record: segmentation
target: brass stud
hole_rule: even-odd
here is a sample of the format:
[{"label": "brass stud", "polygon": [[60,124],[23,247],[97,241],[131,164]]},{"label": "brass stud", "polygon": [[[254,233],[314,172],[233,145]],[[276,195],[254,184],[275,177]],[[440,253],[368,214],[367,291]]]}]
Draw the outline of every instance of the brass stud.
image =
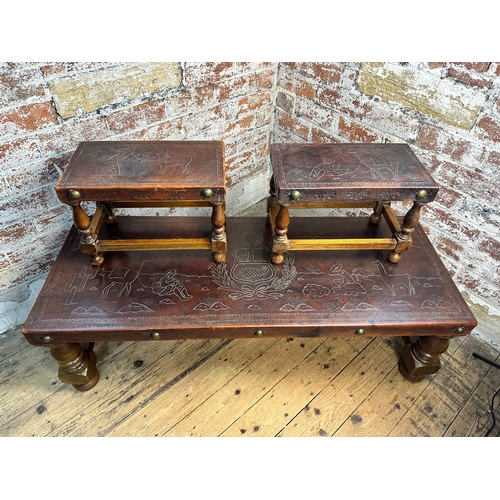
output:
[{"label": "brass stud", "polygon": [[463,334],[465,332],[465,328],[463,327],[459,327],[455,329],[455,333],[461,335],[459,334]]},{"label": "brass stud", "polygon": [[416,194],[416,196],[418,199],[422,199],[427,197],[427,191],[422,189],[423,190],[419,190]]},{"label": "brass stud", "polygon": [[205,198],[209,198],[213,196],[213,192],[212,189],[208,188],[204,188],[206,189],[203,189],[202,194]]},{"label": "brass stud", "polygon": [[296,200],[300,199],[301,195],[301,193],[299,191],[295,190],[290,193],[290,197],[292,200]]},{"label": "brass stud", "polygon": [[81,194],[78,190],[72,189],[71,188],[68,192],[68,194],[69,198],[74,199],[79,199],[81,198]]},{"label": "brass stud", "polygon": [[152,332],[150,335],[151,338],[155,340],[158,340],[160,337],[160,333],[158,332]]},{"label": "brass stud", "polygon": [[264,334],[263,330],[261,329],[257,329],[256,331],[255,329],[254,335],[257,336],[263,336]]},{"label": "brass stud", "polygon": [[365,334],[366,333],[364,329],[362,328],[357,329],[354,333],[357,335],[361,335],[360,336]]},{"label": "brass stud", "polygon": [[52,342],[52,337],[48,336],[43,336],[41,340],[42,340],[42,342],[47,344],[51,342]]}]

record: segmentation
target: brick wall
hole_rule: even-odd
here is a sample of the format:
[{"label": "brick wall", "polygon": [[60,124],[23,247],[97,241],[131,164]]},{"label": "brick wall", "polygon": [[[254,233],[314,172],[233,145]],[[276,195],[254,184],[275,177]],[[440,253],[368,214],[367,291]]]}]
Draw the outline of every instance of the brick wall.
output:
[{"label": "brick wall", "polygon": [[499,320],[500,304],[500,63],[439,62],[435,63],[280,63],[277,77],[274,142],[407,142],[441,186],[437,199],[422,211],[421,222],[461,290]]},{"label": "brick wall", "polygon": [[459,287],[491,316],[500,317],[500,112],[500,63],[157,63],[0,63],[0,333],[23,322],[71,223],[71,212],[55,197],[54,186],[79,140],[145,140],[216,139],[225,140],[229,190],[228,214],[233,213],[267,196],[269,175],[268,142],[408,142],[442,188],[436,200],[422,211],[422,223]]},{"label": "brick wall", "polygon": [[268,188],[268,146],[271,134],[274,79],[276,75],[276,64],[263,63],[0,63],[0,333],[23,322],[72,222],[71,210],[59,202],[55,194],[54,186],[79,141],[90,140],[224,140],[228,172],[228,214],[251,204],[265,195]]}]

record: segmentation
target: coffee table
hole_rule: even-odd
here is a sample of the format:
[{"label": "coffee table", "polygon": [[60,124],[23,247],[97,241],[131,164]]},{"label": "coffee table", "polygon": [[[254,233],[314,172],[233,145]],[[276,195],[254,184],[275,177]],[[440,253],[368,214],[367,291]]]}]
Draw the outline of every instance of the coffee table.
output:
[{"label": "coffee table", "polygon": [[[382,250],[338,250],[287,252],[281,266],[271,264],[272,232],[263,217],[229,217],[227,221],[229,253],[222,263],[213,262],[203,250],[148,250],[111,252],[98,266],[90,266],[80,250],[80,233],[73,226],[22,329],[28,343],[48,347],[59,366],[59,379],[79,390],[90,390],[98,381],[97,359],[93,348],[94,342],[140,341],[153,342],[175,339],[231,339],[277,337],[287,338],[318,337],[399,337],[402,341],[401,374],[415,383],[440,369],[439,357],[447,349],[450,338],[469,334],[478,324],[421,227],[415,227],[414,241],[406,259],[397,266],[388,263]],[[130,216],[126,224],[103,226],[103,237],[125,239],[134,236],[139,238],[209,235],[204,217],[172,217],[158,218]],[[391,230],[385,222],[376,227],[366,219],[341,217],[330,221],[342,237],[390,237]],[[300,217],[294,227],[297,235],[307,239],[325,236],[325,224],[318,218]]]}]

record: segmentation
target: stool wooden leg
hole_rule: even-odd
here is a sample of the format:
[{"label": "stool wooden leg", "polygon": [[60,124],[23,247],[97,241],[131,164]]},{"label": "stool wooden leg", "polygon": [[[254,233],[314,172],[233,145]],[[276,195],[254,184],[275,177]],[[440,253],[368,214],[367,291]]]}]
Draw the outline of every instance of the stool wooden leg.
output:
[{"label": "stool wooden leg", "polygon": [[95,266],[101,265],[105,258],[98,252],[96,245],[97,239],[97,235],[93,232],[91,224],[92,222],[90,218],[81,206],[80,202],[71,203],[73,214],[73,218],[74,224],[81,236],[80,247],[83,253],[90,255],[91,264]]},{"label": "stool wooden leg", "polygon": [[381,222],[382,218],[382,212],[384,208],[384,203],[380,201],[377,201],[374,206],[373,211],[373,212],[370,217],[370,222],[374,224],[378,224]]},{"label": "stool wooden leg", "polygon": [[393,235],[397,241],[397,245],[395,249],[390,252],[388,257],[389,261],[396,263],[400,261],[401,257],[401,253],[410,249],[412,244],[411,233],[413,233],[419,221],[422,204],[417,201],[415,201],[412,207],[405,216],[401,227],[401,231]]},{"label": "stool wooden leg", "polygon": [[280,207],[275,222],[271,260],[275,264],[279,264],[283,262],[284,256],[288,249],[288,242],[287,233],[290,220],[288,207],[280,205]]},{"label": "stool wooden leg", "polygon": [[409,340],[405,342],[403,357],[399,364],[399,369],[402,376],[406,379],[412,382],[420,382],[425,376],[437,373],[441,367],[440,357],[447,349],[449,345],[449,338],[445,337],[431,336],[424,336],[417,339],[413,344]]},{"label": "stool wooden leg", "polygon": [[61,382],[68,384],[72,384],[74,388],[80,391],[86,391],[92,389],[97,383],[99,379],[99,373],[96,367],[96,354],[92,351],[93,344],[88,346],[88,350],[84,350],[80,344],[76,343],[69,343],[67,344],[60,344],[52,346],[50,350],[52,357],[59,363],[59,371],[58,375]]},{"label": "stool wooden leg", "polygon": [[111,203],[102,203],[105,212],[104,221],[107,224],[112,224],[116,223],[116,216],[113,210],[113,207]]},{"label": "stool wooden leg", "polygon": [[219,204],[213,204],[212,217],[211,219],[213,228],[211,240],[212,249],[214,252],[213,257],[215,262],[220,263],[226,261],[227,241],[225,230],[225,222],[224,203]]},{"label": "stool wooden leg", "polygon": [[274,180],[274,175],[272,175],[270,181],[269,196],[267,200],[267,217],[266,222],[270,225],[273,232],[274,232],[274,227],[276,216],[278,209],[278,203],[276,198],[276,194]]}]

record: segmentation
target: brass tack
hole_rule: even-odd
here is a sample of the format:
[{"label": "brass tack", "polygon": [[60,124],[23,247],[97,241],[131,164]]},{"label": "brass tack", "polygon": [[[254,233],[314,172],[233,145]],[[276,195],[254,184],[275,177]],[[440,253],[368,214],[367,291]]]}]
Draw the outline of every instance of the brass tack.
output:
[{"label": "brass tack", "polygon": [[363,335],[365,334],[365,330],[362,328],[360,328],[356,330],[355,333],[357,335]]},{"label": "brass tack", "polygon": [[48,336],[43,336],[42,338],[42,342],[48,344],[46,343],[50,343],[52,341],[52,337]]},{"label": "brass tack", "polygon": [[463,334],[465,332],[465,328],[463,327],[459,327],[455,329],[455,333],[458,334]]},{"label": "brass tack", "polygon": [[74,189],[70,189],[68,192],[68,194],[69,198],[73,199],[77,199],[81,198],[81,193],[77,190]]},{"label": "brass tack", "polygon": [[263,336],[264,334],[263,330],[261,329],[257,329],[259,330],[255,330],[254,335],[257,336]]},{"label": "brass tack", "polygon": [[152,332],[150,335],[151,338],[155,340],[158,340],[160,337],[160,333],[158,332]]},{"label": "brass tack", "polygon": [[423,190],[419,190],[416,194],[416,196],[418,199],[422,199],[426,197],[427,197],[427,191],[422,189]]},{"label": "brass tack", "polygon": [[298,200],[301,196],[301,193],[299,191],[295,190],[290,193],[290,198],[294,200]]},{"label": "brass tack", "polygon": [[202,194],[205,198],[209,198],[213,196],[213,192],[212,189],[208,188],[204,188],[206,189],[203,189]]}]

